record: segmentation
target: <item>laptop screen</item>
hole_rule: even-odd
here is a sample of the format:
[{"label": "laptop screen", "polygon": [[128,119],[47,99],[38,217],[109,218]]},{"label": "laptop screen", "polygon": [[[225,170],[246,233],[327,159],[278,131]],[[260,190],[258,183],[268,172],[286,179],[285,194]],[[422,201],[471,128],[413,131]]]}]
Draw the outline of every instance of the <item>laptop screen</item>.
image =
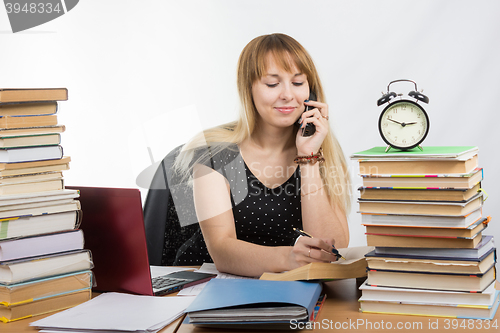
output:
[{"label": "laptop screen", "polygon": [[66,188],[80,190],[80,200],[83,213],[82,223],[80,227],[83,231],[85,243],[85,248],[91,251],[94,264],[93,271],[96,285],[92,290],[106,292],[124,292],[145,295],[153,295],[147,249],[140,191],[136,189],[66,186]]}]

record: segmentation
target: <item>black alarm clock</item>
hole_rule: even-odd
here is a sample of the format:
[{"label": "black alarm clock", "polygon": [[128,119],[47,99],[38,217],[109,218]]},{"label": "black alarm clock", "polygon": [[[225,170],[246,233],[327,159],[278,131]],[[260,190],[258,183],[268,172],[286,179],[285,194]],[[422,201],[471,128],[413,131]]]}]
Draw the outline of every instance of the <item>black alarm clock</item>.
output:
[{"label": "black alarm clock", "polygon": [[[403,79],[390,82],[387,88],[387,91],[377,102],[378,107],[387,104],[381,113],[378,122],[379,132],[382,138],[387,144],[386,153],[391,148],[402,150],[406,150],[418,147],[423,150],[420,144],[424,141],[429,131],[430,124],[428,115],[420,103],[429,103],[429,98],[421,93],[417,91],[417,84],[410,80]],[[391,84],[403,81],[412,82],[415,86],[415,90],[408,93],[408,97],[390,91]]]}]

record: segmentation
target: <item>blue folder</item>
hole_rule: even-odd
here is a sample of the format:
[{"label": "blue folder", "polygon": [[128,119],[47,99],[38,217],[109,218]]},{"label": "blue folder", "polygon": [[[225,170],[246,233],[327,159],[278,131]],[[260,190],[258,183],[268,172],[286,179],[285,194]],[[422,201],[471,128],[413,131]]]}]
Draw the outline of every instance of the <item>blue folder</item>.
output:
[{"label": "blue folder", "polygon": [[[320,282],[287,281],[275,281],[244,279],[212,279],[204,288],[196,298],[186,310],[189,317],[189,313],[200,311],[239,307],[296,306],[300,306],[306,308],[309,319],[322,290],[322,286]],[[249,324],[248,322],[227,322],[221,321],[216,323],[195,323],[199,325],[225,324],[229,325],[240,324]],[[280,322],[271,319],[269,322],[252,322],[251,324],[279,324]],[[308,321],[309,320],[299,320],[296,322]],[[287,325],[291,321],[286,321]]]}]

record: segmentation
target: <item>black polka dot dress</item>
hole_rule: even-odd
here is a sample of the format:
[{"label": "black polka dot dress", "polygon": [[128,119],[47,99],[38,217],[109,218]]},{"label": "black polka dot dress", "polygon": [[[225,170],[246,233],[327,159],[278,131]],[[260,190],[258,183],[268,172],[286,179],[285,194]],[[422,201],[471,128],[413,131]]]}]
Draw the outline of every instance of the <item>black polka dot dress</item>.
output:
[{"label": "black polka dot dress", "polygon": [[293,228],[297,228],[302,229],[300,193],[300,168],[297,168],[291,177],[281,185],[272,189],[267,187],[261,182],[257,178],[250,170],[246,164],[244,165],[247,182],[248,195],[243,200],[233,207],[233,213],[236,229],[238,239],[244,240],[252,243],[269,246],[288,246],[294,243],[296,236],[293,231]]},{"label": "black polka dot dress", "polygon": [[[237,238],[252,243],[267,246],[290,246],[294,244],[296,237],[293,228],[302,229],[302,222],[300,184],[300,168],[299,166],[287,181],[275,188],[268,188],[252,173],[244,161],[237,146],[233,144],[225,148],[203,161],[201,163],[222,174],[227,180],[229,184]],[[193,262],[193,256],[206,256],[206,245],[202,237],[194,237],[183,248],[182,254],[178,253],[178,263],[184,263]]]}]

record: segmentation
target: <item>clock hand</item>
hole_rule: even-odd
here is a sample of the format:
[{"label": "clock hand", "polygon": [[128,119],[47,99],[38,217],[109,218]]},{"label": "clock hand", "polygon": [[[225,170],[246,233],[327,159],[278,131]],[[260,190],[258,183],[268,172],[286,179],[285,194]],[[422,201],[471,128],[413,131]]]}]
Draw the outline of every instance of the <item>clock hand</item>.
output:
[{"label": "clock hand", "polygon": [[400,126],[405,127],[407,125],[417,124],[417,122],[412,122],[410,123],[400,122],[392,119],[388,119],[388,120],[396,123],[402,125]]},{"label": "clock hand", "polygon": [[402,125],[405,124],[398,121],[388,118],[388,120],[394,122],[398,124]]}]

